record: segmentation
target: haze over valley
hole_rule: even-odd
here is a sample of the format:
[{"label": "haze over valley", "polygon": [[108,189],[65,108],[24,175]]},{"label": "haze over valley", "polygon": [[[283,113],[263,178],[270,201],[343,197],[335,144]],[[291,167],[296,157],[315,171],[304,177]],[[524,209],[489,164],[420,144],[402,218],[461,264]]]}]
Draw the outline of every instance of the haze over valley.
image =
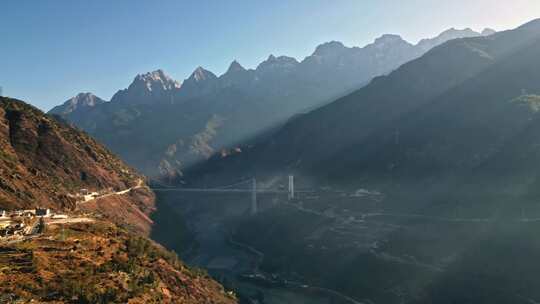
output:
[{"label": "haze over valley", "polygon": [[[432,304],[432,303],[538,303],[540,241],[540,21],[532,12],[540,11],[535,1],[517,0],[515,4],[488,3],[486,0],[438,4],[412,0],[409,4],[376,2],[215,3],[123,1],[96,6],[63,2],[63,6],[46,1],[29,11],[27,4],[8,4],[9,16],[0,24],[12,24],[22,12],[30,14],[8,33],[6,52],[13,59],[0,59],[8,72],[16,65],[27,77],[0,73],[0,303]],[[230,62],[222,75],[205,68],[230,57],[234,50],[238,59]],[[31,81],[45,66],[56,69],[41,84]],[[52,85],[43,91],[44,100],[22,100],[17,96],[35,96],[37,87]],[[307,44],[319,39],[319,44],[302,60],[297,55]],[[244,57],[251,67],[261,52],[296,55],[268,55],[250,68],[240,64]],[[350,47],[351,31],[370,43]],[[80,91],[50,107],[50,97]],[[16,39],[30,33],[42,33],[34,42]],[[199,66],[182,80],[173,78],[191,66]],[[49,17],[63,11],[69,23]],[[69,45],[85,46],[76,55]],[[83,60],[86,69],[71,73]],[[52,84],[62,79],[62,93]],[[130,85],[115,87],[121,77]],[[29,54],[42,54],[37,64]],[[115,90],[111,98],[98,93]],[[19,53],[11,43],[20,42]]]}]

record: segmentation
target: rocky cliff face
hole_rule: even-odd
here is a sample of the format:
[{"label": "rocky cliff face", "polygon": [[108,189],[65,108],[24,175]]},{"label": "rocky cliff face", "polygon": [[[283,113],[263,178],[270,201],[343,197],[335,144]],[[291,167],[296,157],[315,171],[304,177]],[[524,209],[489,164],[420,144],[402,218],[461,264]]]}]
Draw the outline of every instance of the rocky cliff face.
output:
[{"label": "rocky cliff face", "polygon": [[66,116],[76,112],[83,112],[87,111],[92,108],[107,102],[102,99],[98,97],[91,93],[81,93],[76,96],[68,100],[63,104],[52,109],[49,113],[57,115]]},{"label": "rocky cliff face", "polygon": [[174,91],[180,88],[180,84],[168,76],[161,70],[157,70],[155,71],[144,74],[137,75],[128,88],[117,92],[112,98],[111,101],[119,103],[142,104],[146,104],[156,102],[170,102]]}]

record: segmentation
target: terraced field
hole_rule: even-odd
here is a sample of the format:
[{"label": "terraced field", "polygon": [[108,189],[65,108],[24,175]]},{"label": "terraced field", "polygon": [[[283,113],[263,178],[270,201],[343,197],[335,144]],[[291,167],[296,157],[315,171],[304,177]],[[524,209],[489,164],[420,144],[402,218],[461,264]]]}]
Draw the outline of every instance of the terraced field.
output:
[{"label": "terraced field", "polygon": [[29,250],[12,248],[6,247],[0,247],[0,273],[9,273],[18,272],[27,273],[35,271],[33,259],[34,259],[33,252]]}]

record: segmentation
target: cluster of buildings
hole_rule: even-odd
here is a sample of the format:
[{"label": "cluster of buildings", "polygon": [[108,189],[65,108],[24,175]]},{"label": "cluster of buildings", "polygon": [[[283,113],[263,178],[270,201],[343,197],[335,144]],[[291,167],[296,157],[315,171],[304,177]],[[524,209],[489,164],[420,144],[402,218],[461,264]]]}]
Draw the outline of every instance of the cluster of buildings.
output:
[{"label": "cluster of buildings", "polygon": [[0,212],[0,220],[8,218],[10,219],[12,218],[29,217],[27,218],[38,217],[51,217],[53,214],[50,209],[44,208],[35,208],[37,209],[32,209],[8,211],[2,210]]},{"label": "cluster of buildings", "polygon": [[20,236],[32,234],[38,218],[53,218],[58,219],[67,217],[66,215],[54,214],[50,209],[44,208],[38,208],[34,209],[9,211],[0,210],[0,237]]},{"label": "cluster of buildings", "polygon": [[23,235],[25,231],[26,226],[27,225],[23,222],[22,222],[0,221],[0,237],[5,237],[12,236]]}]

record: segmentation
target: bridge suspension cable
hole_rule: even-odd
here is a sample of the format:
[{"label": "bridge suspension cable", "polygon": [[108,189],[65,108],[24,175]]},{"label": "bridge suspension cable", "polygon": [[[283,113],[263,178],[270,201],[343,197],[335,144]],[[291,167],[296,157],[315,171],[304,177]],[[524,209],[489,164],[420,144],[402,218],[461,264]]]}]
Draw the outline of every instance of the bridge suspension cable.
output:
[{"label": "bridge suspension cable", "polygon": [[[152,190],[157,191],[197,192],[228,192],[251,193],[251,213],[255,215],[258,211],[257,193],[288,193],[289,200],[295,199],[295,193],[313,192],[315,191],[303,190],[296,190],[294,184],[294,175],[288,175],[288,190],[282,190],[262,189],[258,187],[257,182],[255,178],[244,180],[230,184],[209,188],[195,188],[173,187],[152,188]],[[246,185],[249,187],[243,188],[238,188],[242,185]]]},{"label": "bridge suspension cable", "polygon": [[209,188],[212,189],[226,189],[233,188],[233,187],[245,184],[248,185],[251,183],[251,179],[247,179],[249,180],[245,180],[231,184],[222,186],[215,187]]}]

